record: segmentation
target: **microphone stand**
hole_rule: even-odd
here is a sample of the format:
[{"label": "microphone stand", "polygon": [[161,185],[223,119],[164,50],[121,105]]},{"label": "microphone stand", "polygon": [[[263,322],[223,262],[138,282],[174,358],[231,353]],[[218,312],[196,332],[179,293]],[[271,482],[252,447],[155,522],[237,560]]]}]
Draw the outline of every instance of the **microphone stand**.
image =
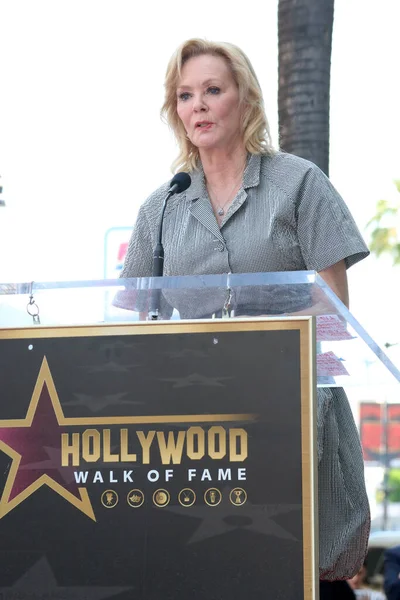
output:
[{"label": "microphone stand", "polygon": [[[164,216],[167,203],[170,197],[176,193],[184,192],[191,185],[191,179],[188,173],[182,172],[176,174],[171,181],[169,190],[162,207],[158,233],[157,243],[153,253],[153,257],[152,278],[159,278],[163,276],[164,264],[164,250],[162,242],[162,237]],[[157,320],[160,316],[161,295],[162,291],[161,288],[155,288],[151,287],[150,305],[148,315],[149,320]]]},{"label": "microphone stand", "polygon": [[[162,235],[164,215],[167,203],[169,199],[176,191],[175,186],[173,186],[168,193],[164,201],[161,214],[158,235],[158,239],[153,255],[152,278],[163,276],[164,262],[164,250],[162,242]],[[148,316],[149,320],[158,320],[160,315],[161,293],[161,288],[151,290],[150,304]]]}]

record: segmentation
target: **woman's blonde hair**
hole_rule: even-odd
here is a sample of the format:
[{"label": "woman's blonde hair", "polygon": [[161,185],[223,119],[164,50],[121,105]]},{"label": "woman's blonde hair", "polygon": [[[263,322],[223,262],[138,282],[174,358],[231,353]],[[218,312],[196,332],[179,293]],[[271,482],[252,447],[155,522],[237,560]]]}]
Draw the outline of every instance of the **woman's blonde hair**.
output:
[{"label": "woman's blonde hair", "polygon": [[199,163],[199,149],[191,143],[187,136],[184,126],[177,113],[177,91],[183,65],[191,58],[203,55],[211,55],[223,58],[230,68],[235,81],[238,87],[240,102],[244,107],[241,127],[241,131],[246,150],[254,154],[274,154],[268,123],[265,113],[261,88],[253,68],[249,60],[242,50],[236,46],[226,42],[215,42],[199,39],[190,39],[180,45],[170,60],[167,69],[165,80],[165,100],[161,111],[161,115],[171,128],[178,142],[180,153],[172,166],[173,171],[181,170],[190,171],[197,168]]}]

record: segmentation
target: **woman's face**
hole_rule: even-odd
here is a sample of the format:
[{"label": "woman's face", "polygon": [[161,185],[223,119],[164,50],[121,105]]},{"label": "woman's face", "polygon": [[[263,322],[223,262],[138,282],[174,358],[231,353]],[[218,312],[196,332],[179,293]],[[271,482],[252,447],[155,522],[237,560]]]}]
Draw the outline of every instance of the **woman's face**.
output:
[{"label": "woman's face", "polygon": [[191,142],[201,150],[220,148],[226,150],[235,146],[241,138],[240,126],[241,112],[238,89],[228,65],[222,57],[208,55],[202,55],[188,60],[182,68],[181,77],[177,91],[177,111]]}]

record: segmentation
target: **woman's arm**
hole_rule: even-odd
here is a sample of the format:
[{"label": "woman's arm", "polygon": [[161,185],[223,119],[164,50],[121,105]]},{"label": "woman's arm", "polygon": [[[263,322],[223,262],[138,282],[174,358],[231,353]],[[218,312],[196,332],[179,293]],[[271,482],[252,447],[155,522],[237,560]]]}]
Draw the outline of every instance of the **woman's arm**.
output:
[{"label": "woman's arm", "polygon": [[343,259],[330,267],[319,272],[319,274],[338,297],[343,302],[348,309],[349,307],[349,297],[347,275],[345,261]]},{"label": "woman's arm", "polygon": [[[349,309],[349,298],[347,276],[345,261],[342,260],[337,263],[323,270],[318,273],[324,280],[331,289],[345,305]],[[314,292],[312,301],[313,301],[312,305],[307,308],[287,314],[292,316],[315,315],[325,314],[331,312],[332,308],[331,304],[325,301],[323,294],[318,287]]]}]

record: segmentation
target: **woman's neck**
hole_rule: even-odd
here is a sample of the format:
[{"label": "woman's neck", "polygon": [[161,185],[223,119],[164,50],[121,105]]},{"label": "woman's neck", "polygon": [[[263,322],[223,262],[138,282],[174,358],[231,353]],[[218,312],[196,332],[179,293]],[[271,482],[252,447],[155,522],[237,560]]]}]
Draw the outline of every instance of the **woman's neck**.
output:
[{"label": "woman's neck", "polygon": [[214,188],[229,185],[233,180],[238,178],[244,172],[247,156],[247,150],[243,147],[239,147],[230,152],[224,151],[220,151],[216,149],[211,152],[200,151],[200,156],[207,184]]}]

